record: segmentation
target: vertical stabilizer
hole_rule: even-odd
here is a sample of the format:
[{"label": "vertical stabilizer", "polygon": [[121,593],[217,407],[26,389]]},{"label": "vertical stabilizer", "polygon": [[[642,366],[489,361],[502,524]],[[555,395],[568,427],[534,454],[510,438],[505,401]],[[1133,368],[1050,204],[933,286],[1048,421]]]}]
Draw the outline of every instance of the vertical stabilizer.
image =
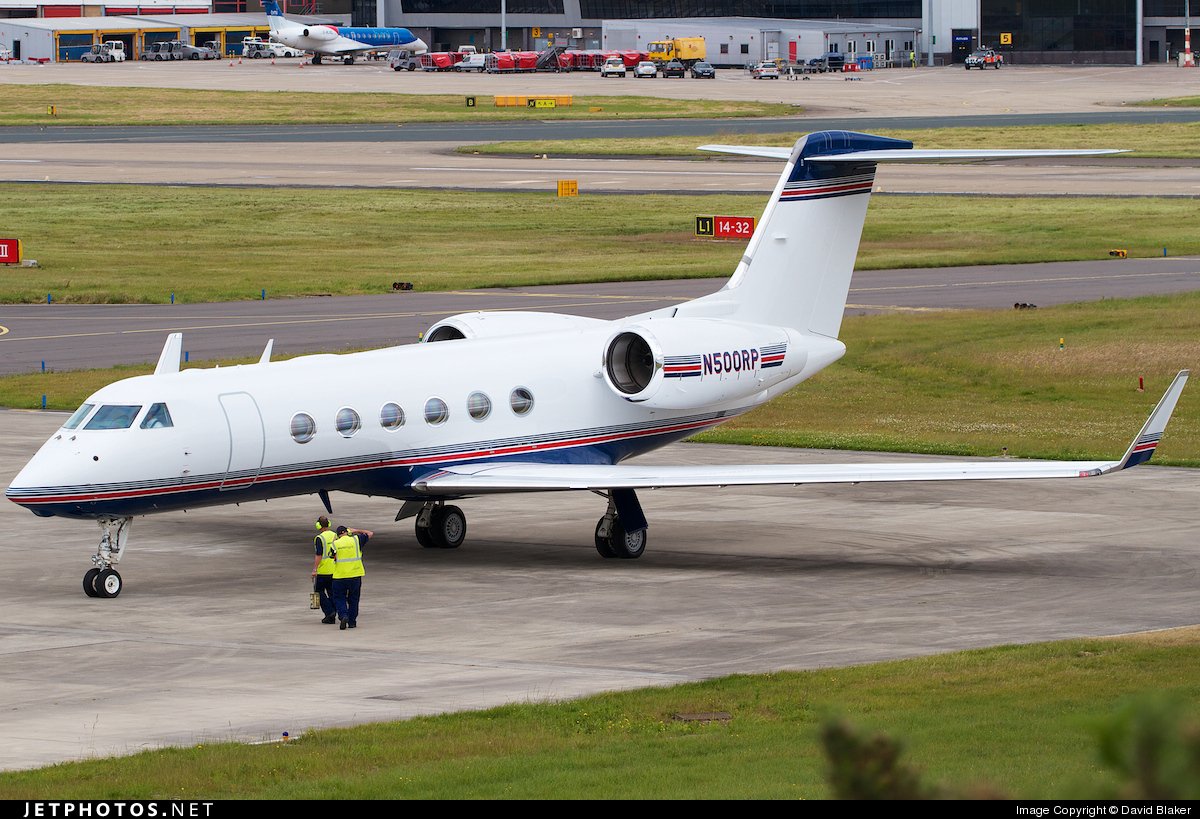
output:
[{"label": "vertical stabilizer", "polygon": [[283,28],[285,23],[287,22],[282,13],[281,9],[276,0],[263,0],[262,5],[267,17],[268,25],[271,32],[277,31]]},{"label": "vertical stabilizer", "polygon": [[[692,304],[699,313],[721,303],[728,318],[794,328],[836,338],[840,327],[877,164],[868,160],[831,160],[835,156],[870,151],[912,149],[912,142],[852,132],[828,131],[806,135],[797,142],[735,273],[722,291]],[[693,312],[686,304],[680,314]]]}]

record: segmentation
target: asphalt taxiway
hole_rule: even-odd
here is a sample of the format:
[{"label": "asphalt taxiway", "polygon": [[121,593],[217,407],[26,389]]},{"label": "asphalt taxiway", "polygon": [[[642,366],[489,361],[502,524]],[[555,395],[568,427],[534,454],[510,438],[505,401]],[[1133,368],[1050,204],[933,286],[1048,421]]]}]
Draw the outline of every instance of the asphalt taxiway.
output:
[{"label": "asphalt taxiway", "polygon": [[[396,502],[333,494],[334,521],[376,531],[365,552],[367,570],[359,629],[344,631],[322,624],[308,606],[312,519],[323,510],[314,496],[138,518],[121,570],[127,587],[116,600],[87,599],[79,585],[100,532],[88,522],[36,518],[8,501],[0,503],[0,527],[31,547],[5,593],[8,615],[0,625],[0,688],[8,692],[0,725],[0,769],[28,768],[70,759],[221,740],[270,741],[316,727],[400,718],[748,673],[845,665],[974,647],[1166,628],[1196,623],[1200,559],[1194,511],[1200,503],[1200,476],[1194,471],[1143,466],[1108,478],[1047,481],[665,490],[640,493],[651,525],[647,553],[637,561],[602,560],[592,546],[592,531],[604,501],[586,492],[466,500],[469,536],[458,551],[426,550],[416,544],[409,521],[393,523]],[[914,456],[677,444],[648,457],[655,462],[697,464],[914,460]],[[0,483],[5,484],[66,415],[0,410]],[[330,708],[329,680],[353,679]],[[1129,418],[1130,437],[1145,419]]]}]

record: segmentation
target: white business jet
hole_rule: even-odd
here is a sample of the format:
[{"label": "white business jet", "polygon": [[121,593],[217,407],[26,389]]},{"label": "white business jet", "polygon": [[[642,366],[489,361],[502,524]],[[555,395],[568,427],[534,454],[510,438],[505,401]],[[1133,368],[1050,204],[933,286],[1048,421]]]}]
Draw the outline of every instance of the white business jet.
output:
[{"label": "white business jet", "polygon": [[353,63],[356,56],[365,52],[401,48],[414,55],[427,52],[427,44],[406,28],[392,27],[345,27],[322,24],[310,24],[295,22],[285,18],[276,0],[264,0],[263,5],[272,39],[290,47],[313,53],[312,64],[321,64],[323,56],[337,57],[347,64]]},{"label": "white business jet", "polygon": [[595,548],[603,558],[638,558],[647,546],[647,525],[636,490],[665,487],[1083,477],[1106,475],[1149,460],[1183,388],[1188,372],[1179,374],[1123,456],[1113,461],[992,461],[814,465],[654,466],[625,463],[628,459],[734,418],[799,384],[843,356],[846,347],[837,339],[877,163],[1095,154],[1101,151],[920,151],[909,142],[847,131],[805,135],[792,149],[706,146],[714,150],[784,159],[787,163],[737,269],[719,292],[668,308],[614,321],[541,313],[482,312],[457,315],[434,324],[421,343],[344,355],[312,355],[272,363],[270,341],[256,365],[180,371],[181,334],[169,335],[153,375],[124,379],[94,393],[39,450],[6,490],[7,497],[38,515],[96,519],[103,532],[83,587],[90,596],[115,597],[123,585],[115,566],[124,554],[134,516],[315,492],[329,509],[331,491],[395,498],[401,504],[396,520],[415,516],[416,538],[424,547],[458,548],[466,534],[466,516],[448,501],[491,493],[585,490],[607,497],[607,507],[594,529]]}]

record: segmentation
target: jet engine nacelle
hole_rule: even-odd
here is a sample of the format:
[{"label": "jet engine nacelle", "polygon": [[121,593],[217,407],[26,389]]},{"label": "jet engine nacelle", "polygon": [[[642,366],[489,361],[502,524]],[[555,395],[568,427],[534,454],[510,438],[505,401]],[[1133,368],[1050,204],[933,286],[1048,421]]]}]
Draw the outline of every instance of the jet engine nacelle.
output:
[{"label": "jet engine nacelle", "polygon": [[311,26],[313,27],[304,28],[302,32],[302,36],[321,41],[331,41],[335,39],[339,36],[336,30],[327,26]]},{"label": "jet engine nacelle", "polygon": [[525,311],[487,312],[480,311],[455,315],[437,322],[422,337],[423,342],[434,342],[461,339],[496,337],[516,334],[575,330],[580,331],[606,323],[601,320],[575,316]]},{"label": "jet engine nacelle", "polygon": [[745,324],[718,319],[685,318],[656,320],[626,326],[609,338],[603,352],[603,375],[608,386],[620,397],[655,408],[670,409],[689,409],[753,396],[768,387],[802,371],[808,358],[806,346],[787,328]]}]

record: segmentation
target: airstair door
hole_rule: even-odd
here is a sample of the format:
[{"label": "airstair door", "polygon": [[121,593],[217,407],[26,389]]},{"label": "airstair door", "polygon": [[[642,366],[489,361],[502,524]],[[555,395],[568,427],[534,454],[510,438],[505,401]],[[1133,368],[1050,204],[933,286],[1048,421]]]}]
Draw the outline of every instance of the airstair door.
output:
[{"label": "airstair door", "polygon": [[225,476],[220,487],[221,491],[244,489],[256,482],[265,454],[265,433],[261,413],[254,398],[247,392],[220,394],[219,400],[223,409],[229,435],[229,454]]}]

